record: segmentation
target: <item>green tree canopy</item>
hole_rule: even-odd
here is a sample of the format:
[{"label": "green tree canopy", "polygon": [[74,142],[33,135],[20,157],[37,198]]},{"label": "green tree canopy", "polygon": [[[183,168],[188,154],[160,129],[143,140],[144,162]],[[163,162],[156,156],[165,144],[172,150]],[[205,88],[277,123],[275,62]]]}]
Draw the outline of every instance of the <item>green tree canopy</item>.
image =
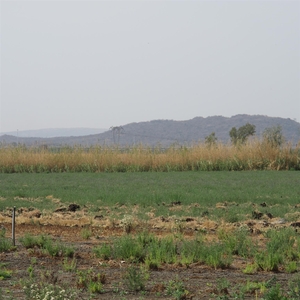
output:
[{"label": "green tree canopy", "polygon": [[235,145],[239,143],[243,144],[244,143],[246,142],[249,136],[253,136],[255,133],[255,125],[248,123],[246,125],[242,126],[237,129],[234,127],[231,129],[229,133],[232,143]]},{"label": "green tree canopy", "polygon": [[210,135],[205,137],[205,144],[209,146],[215,145],[217,140],[217,137],[215,136],[215,132],[212,132]]},{"label": "green tree canopy", "polygon": [[273,147],[280,147],[284,142],[284,137],[282,131],[282,127],[279,125],[268,128],[266,128],[263,133],[263,139]]}]

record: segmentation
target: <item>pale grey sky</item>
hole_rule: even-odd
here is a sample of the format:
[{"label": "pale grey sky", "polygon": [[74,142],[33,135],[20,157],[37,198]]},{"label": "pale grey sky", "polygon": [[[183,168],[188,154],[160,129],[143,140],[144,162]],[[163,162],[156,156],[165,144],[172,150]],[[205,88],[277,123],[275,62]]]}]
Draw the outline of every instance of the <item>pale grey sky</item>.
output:
[{"label": "pale grey sky", "polygon": [[0,5],[1,15],[1,65],[0,132],[43,128],[80,127],[106,128],[130,123],[158,119],[188,120],[197,116],[207,117],[217,115],[230,116],[238,114],[259,114],[300,120],[300,1],[57,1],[1,1]]}]

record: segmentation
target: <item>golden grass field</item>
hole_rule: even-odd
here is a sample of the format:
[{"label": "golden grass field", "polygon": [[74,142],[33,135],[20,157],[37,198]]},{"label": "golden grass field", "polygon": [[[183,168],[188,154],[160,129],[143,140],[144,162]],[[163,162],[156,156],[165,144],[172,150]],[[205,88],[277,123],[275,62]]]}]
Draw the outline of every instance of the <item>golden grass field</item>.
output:
[{"label": "golden grass field", "polygon": [[160,171],[212,170],[296,170],[300,169],[300,144],[293,148],[289,143],[279,147],[274,147],[264,141],[254,140],[250,142],[236,146],[220,143],[209,146],[205,144],[196,144],[191,147],[177,146],[173,146],[167,149],[153,148],[141,146],[126,149],[114,147],[102,147],[98,146],[87,148],[79,147],[68,147],[57,149],[38,147],[33,148],[21,147],[4,147],[0,148],[0,172],[6,173],[19,172],[43,172],[88,171],[93,172]]}]

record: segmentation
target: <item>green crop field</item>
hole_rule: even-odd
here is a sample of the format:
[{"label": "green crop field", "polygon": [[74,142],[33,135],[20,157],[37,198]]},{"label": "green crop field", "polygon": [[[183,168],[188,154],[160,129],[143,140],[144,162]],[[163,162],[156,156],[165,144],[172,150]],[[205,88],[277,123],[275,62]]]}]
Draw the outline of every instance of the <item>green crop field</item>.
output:
[{"label": "green crop field", "polygon": [[186,211],[182,209],[178,214],[200,215],[207,210],[213,210],[217,217],[224,211],[217,213],[214,209],[217,203],[225,203],[231,213],[238,214],[246,214],[251,205],[266,202],[269,207],[261,209],[267,210],[275,216],[283,217],[286,213],[295,211],[295,205],[300,203],[300,173],[296,171],[252,171],[230,172],[226,171],[218,172],[189,172],[166,172],[102,173],[26,173],[0,174],[0,210],[13,206],[20,207],[33,207],[41,210],[46,209],[55,209],[57,204],[49,199],[59,199],[61,204],[75,203],[81,205],[85,205],[95,211],[102,206],[129,206],[138,205],[146,209],[157,208],[157,215],[163,215],[168,213],[166,208],[174,203],[179,203],[186,207],[196,204],[199,206]]}]

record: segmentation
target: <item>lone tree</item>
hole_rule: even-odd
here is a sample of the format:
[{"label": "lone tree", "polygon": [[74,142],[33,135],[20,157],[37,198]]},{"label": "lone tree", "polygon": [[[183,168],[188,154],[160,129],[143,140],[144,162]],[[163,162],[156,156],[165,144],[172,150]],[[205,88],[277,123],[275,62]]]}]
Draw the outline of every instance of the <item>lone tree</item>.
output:
[{"label": "lone tree", "polygon": [[210,147],[216,144],[217,138],[215,135],[215,132],[212,132],[210,135],[205,137],[205,144]]},{"label": "lone tree", "polygon": [[112,131],[113,135],[114,144],[116,144],[116,137],[117,139],[117,143],[119,143],[120,137],[120,135],[124,133],[124,128],[121,126],[111,126],[110,129]]},{"label": "lone tree", "polygon": [[266,128],[263,132],[263,137],[264,141],[271,145],[273,148],[279,147],[283,144],[285,140],[282,131],[282,127],[279,125],[268,128]]},{"label": "lone tree", "polygon": [[245,124],[247,125],[242,126],[237,129],[234,127],[230,130],[229,134],[231,139],[231,142],[235,145],[240,144],[244,144],[247,140],[249,136],[253,136],[255,133],[255,125],[253,125],[249,123]]}]

